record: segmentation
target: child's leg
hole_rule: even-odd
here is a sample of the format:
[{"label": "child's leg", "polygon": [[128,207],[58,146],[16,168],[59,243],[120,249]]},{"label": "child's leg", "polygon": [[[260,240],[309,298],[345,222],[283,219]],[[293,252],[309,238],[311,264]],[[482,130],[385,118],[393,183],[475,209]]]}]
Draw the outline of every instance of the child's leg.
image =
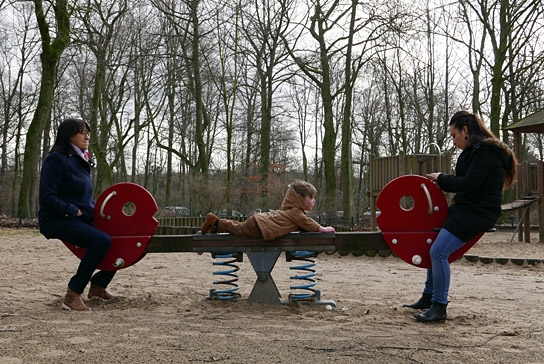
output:
[{"label": "child's leg", "polygon": [[252,216],[243,222],[235,221],[236,220],[220,219],[219,222],[219,232],[226,232],[235,235],[239,237],[254,237],[261,238],[262,234],[260,230],[254,217]]}]

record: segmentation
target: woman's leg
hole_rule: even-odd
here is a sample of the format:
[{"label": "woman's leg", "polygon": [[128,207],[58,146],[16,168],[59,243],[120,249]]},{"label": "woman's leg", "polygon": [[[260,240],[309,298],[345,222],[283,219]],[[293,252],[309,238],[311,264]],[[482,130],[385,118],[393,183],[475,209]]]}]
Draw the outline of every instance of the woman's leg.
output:
[{"label": "woman's leg", "polygon": [[426,269],[426,275],[427,277],[424,288],[423,293],[419,300],[413,303],[408,304],[404,304],[403,307],[406,307],[414,309],[426,309],[430,308],[432,304],[433,284],[432,273],[432,269]]},{"label": "woman's leg", "polygon": [[432,295],[434,290],[433,273],[432,269],[427,269],[426,272],[426,279],[424,288],[423,293]]},{"label": "woman's leg", "polygon": [[439,234],[430,249],[430,254],[432,266],[432,270],[428,271],[426,286],[426,290],[428,290],[427,284],[432,283],[432,291],[433,297],[431,301],[447,305],[448,301],[448,295],[450,283],[450,277],[451,273],[448,258],[452,253],[464,245],[465,243],[454,235],[445,229],[441,229]]},{"label": "woman's leg", "polygon": [[76,273],[69,282],[68,287],[74,292],[78,294],[82,293],[92,277],[93,283],[105,289],[113,277],[116,271],[108,271],[98,272],[93,278],[93,274],[103,259],[111,245],[111,240],[108,235],[92,226],[80,221],[76,220],[56,233],[54,237],[63,241],[87,249],[82,258]]},{"label": "woman's leg", "polygon": [[94,274],[91,279],[91,283],[92,283],[97,286],[106,289],[109,284],[113,278],[116,272],[117,271],[109,271],[101,270]]}]

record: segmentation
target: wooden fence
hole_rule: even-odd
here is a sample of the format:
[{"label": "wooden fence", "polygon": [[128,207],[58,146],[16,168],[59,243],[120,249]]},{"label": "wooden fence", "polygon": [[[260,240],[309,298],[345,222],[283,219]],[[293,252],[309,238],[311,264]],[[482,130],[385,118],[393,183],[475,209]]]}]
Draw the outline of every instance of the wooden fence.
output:
[{"label": "wooden fence", "polygon": [[[200,229],[205,219],[205,216],[199,217],[173,216],[163,217],[157,218],[159,225],[154,235],[175,235],[196,234]],[[326,225],[335,226],[336,231],[341,232],[346,232],[353,231],[354,222],[352,217],[340,218],[329,218],[317,217],[319,218],[314,218],[318,223],[325,226]],[[245,221],[248,217],[225,217],[230,220]]]},{"label": "wooden fence", "polygon": [[539,241],[544,244],[544,161],[539,161],[535,163],[522,162],[518,167],[517,186],[517,194],[516,200],[503,205],[503,211],[513,210],[517,210],[517,217],[518,223],[516,229],[518,233],[518,241],[530,242],[530,208],[533,203],[537,203]]}]

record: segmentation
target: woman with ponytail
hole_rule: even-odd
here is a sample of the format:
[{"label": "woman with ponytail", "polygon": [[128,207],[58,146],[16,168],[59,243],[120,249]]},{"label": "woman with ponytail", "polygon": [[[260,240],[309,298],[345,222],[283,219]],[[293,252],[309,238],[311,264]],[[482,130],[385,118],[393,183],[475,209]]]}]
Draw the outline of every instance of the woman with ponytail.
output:
[{"label": "woman with ponytail", "polygon": [[455,176],[439,172],[427,174],[427,177],[435,182],[443,191],[456,193],[452,204],[448,210],[448,216],[430,250],[432,268],[427,270],[427,277],[422,297],[414,304],[405,304],[404,307],[428,310],[414,316],[418,321],[427,322],[444,321],[447,317],[446,311],[450,281],[450,269],[448,258],[450,254],[481,233],[493,228],[501,214],[502,192],[512,184],[516,177],[517,160],[509,147],[494,136],[477,115],[464,111],[459,111],[453,115],[449,123],[449,131],[455,146],[462,150],[456,164]]}]

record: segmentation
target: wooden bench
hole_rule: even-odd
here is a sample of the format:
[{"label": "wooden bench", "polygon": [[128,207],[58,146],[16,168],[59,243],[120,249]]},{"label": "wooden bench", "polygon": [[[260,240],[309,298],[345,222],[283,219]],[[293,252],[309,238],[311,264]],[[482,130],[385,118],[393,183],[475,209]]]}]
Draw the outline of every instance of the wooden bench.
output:
[{"label": "wooden bench", "polygon": [[[352,232],[330,233],[299,233],[295,232],[271,241],[254,238],[240,238],[230,234],[204,235],[200,234],[188,235],[155,235],[151,237],[145,253],[195,252],[199,253],[208,252],[213,254],[236,253],[245,253],[250,261],[256,274],[257,278],[250,295],[247,301],[281,304],[280,294],[271,275],[276,262],[282,252],[309,251],[315,252],[334,251],[383,251],[389,249],[380,232]],[[333,301],[323,301],[319,300],[314,303],[335,305]]]}]

